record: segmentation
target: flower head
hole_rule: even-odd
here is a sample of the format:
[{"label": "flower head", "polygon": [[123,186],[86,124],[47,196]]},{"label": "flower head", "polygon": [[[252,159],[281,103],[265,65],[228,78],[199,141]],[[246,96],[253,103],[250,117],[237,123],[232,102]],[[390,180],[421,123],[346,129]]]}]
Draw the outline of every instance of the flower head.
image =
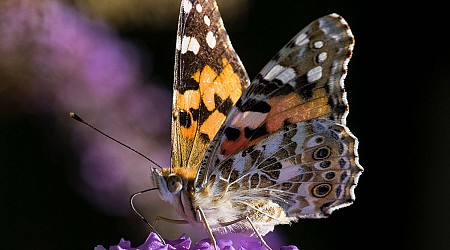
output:
[{"label": "flower head", "polygon": [[[191,247],[191,242],[190,238],[186,238],[185,234],[181,235],[178,239],[174,240],[165,240],[166,245],[161,241],[157,234],[152,232],[147,238],[145,242],[141,245],[135,248],[131,247],[131,242],[123,239],[120,240],[118,245],[108,247],[108,250],[214,250],[214,247],[211,242],[211,239],[207,238],[200,241]],[[247,238],[245,239],[237,240],[233,242],[233,240],[223,239],[218,239],[217,244],[218,249],[223,250],[264,250],[266,249],[257,238]],[[280,250],[299,250],[295,245],[290,245],[281,247]],[[102,246],[97,246],[94,250],[107,250]]]}]

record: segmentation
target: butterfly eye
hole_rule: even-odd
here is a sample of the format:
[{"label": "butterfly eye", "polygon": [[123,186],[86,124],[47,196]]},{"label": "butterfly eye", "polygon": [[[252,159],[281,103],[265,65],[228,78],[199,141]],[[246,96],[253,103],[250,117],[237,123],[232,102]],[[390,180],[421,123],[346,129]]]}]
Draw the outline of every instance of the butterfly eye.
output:
[{"label": "butterfly eye", "polygon": [[183,185],[182,184],[182,179],[177,175],[170,175],[167,180],[167,187],[170,192],[176,194],[174,193],[178,193],[181,190]]}]

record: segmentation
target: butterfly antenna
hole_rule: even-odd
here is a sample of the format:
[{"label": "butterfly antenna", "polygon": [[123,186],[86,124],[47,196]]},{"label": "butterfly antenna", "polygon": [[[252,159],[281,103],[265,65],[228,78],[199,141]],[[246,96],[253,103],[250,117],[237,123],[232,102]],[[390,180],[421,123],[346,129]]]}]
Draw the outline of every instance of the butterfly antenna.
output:
[{"label": "butterfly antenna", "polygon": [[151,229],[159,238],[164,245],[166,244],[163,238],[162,237],[150,223],[146,220],[142,214],[138,212],[134,205],[133,200],[135,196],[154,190],[159,189],[157,188],[151,188],[141,191],[137,192],[131,195],[130,200],[130,204],[135,214],[141,218]]},{"label": "butterfly antenna", "polygon": [[87,122],[83,120],[83,119],[73,112],[70,112],[70,116],[77,121],[84,124],[98,132],[104,136],[114,141],[132,151],[136,153],[149,161],[161,169],[162,169],[162,167],[154,161],[149,158],[140,152],[129,146],[106,134],[100,130],[93,126]]}]

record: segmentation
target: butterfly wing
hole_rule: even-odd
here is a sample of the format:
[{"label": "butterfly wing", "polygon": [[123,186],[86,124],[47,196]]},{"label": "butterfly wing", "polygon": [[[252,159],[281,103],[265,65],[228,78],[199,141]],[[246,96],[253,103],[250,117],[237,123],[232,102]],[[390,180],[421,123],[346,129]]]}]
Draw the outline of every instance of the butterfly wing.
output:
[{"label": "butterfly wing", "polygon": [[208,150],[199,170],[195,185],[202,189],[210,179],[228,180],[228,190],[240,190],[239,200],[247,196],[249,200],[260,199],[270,199],[283,207],[288,216],[301,217],[319,217],[328,215],[333,209],[347,205],[354,199],[353,190],[359,174],[362,169],[359,165],[357,153],[357,140],[345,126],[345,119],[348,112],[348,106],[343,84],[354,43],[354,38],[346,22],[339,15],[333,14],[316,20],[301,31],[265,66],[233,108]]},{"label": "butterfly wing", "polygon": [[225,29],[217,6],[215,1],[199,0],[194,1],[183,0],[181,5],[178,26],[173,92],[172,125],[172,154],[171,163],[173,168],[180,167],[191,170],[194,175],[207,148],[221,126],[230,110],[249,83],[247,74],[240,60],[232,47]]},{"label": "butterfly wing", "polygon": [[[351,204],[354,199],[354,190],[361,169],[358,162],[358,156],[356,151],[358,142],[346,127],[327,119],[318,119],[284,125],[282,129],[262,139],[255,144],[239,153],[231,155],[219,164],[219,169],[211,172],[212,179],[227,180],[227,189],[220,192],[229,192],[237,195],[231,195],[234,204],[263,204],[262,201],[270,200],[282,208],[289,221],[298,218],[312,218],[326,217],[334,210]],[[267,226],[264,222],[262,226]]]}]

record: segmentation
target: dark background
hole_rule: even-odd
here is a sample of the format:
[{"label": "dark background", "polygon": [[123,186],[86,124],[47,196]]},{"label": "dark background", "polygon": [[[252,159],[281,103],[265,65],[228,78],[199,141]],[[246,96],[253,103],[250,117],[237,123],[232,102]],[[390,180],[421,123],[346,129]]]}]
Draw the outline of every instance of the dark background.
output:
[{"label": "dark background", "polygon": [[[252,78],[289,39],[310,22],[319,17],[335,12],[345,17],[352,29],[356,42],[346,81],[350,111],[347,124],[360,141],[359,152],[361,165],[365,168],[356,190],[356,202],[351,206],[335,212],[330,218],[322,220],[303,220],[290,226],[282,226],[275,228],[288,236],[287,244],[295,244],[303,249],[450,249],[450,217],[447,211],[450,205],[450,166],[448,162],[450,134],[449,130],[450,100],[450,48],[447,37],[449,22],[445,14],[440,14],[441,7],[429,2],[400,4],[394,9],[393,2],[333,1],[250,1],[247,10],[234,10],[243,17],[229,21],[223,12],[225,25],[235,48]],[[139,231],[129,222],[129,218],[107,215],[79,195],[69,183],[70,173],[76,169],[78,161],[69,142],[69,135],[57,131],[55,115],[32,113],[21,107],[12,116],[9,112],[0,113],[0,184],[1,188],[0,229],[4,244],[18,248],[75,249],[91,249],[98,244],[114,245],[122,236],[137,244],[145,239],[145,232]],[[150,29],[144,24],[117,28],[121,37],[137,44],[143,50],[148,49],[154,61],[146,77],[160,79],[171,90],[173,74],[173,61],[177,22],[177,15],[172,15],[167,29]]]}]

